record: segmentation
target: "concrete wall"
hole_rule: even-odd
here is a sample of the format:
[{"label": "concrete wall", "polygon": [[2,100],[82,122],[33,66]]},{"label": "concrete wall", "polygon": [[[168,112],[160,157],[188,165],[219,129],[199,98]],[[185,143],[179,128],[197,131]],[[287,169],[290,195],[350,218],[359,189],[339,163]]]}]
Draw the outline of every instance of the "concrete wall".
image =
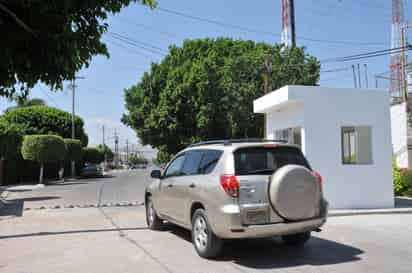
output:
[{"label": "concrete wall", "polygon": [[[313,168],[319,171],[324,179],[323,187],[325,196],[329,201],[332,208],[381,208],[394,206],[391,161],[392,153],[389,102],[389,95],[385,90],[339,89],[315,87],[289,86],[287,99],[300,102],[301,106],[291,106],[287,104],[282,108],[271,112],[267,121],[270,134],[274,128],[288,128],[298,125],[303,127],[302,141],[305,153]],[[372,164],[356,165],[344,165],[342,161],[341,126],[370,126],[372,133]]]},{"label": "concrete wall", "polygon": [[406,103],[405,103],[395,105],[390,108],[391,118],[391,130],[392,136],[393,154],[395,155],[398,167],[401,168],[409,168],[408,140],[407,139],[408,136],[407,129],[408,131],[407,124]]}]

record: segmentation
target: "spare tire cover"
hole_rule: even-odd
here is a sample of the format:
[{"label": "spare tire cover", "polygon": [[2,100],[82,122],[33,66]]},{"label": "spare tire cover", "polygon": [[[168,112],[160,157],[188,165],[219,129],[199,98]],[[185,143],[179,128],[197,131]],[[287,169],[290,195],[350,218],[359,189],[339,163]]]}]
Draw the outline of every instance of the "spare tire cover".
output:
[{"label": "spare tire cover", "polygon": [[297,165],[286,165],[277,170],[271,177],[269,187],[269,199],[273,209],[282,217],[285,219],[294,221],[312,218],[319,215],[321,194],[321,190],[316,178],[311,173],[307,168]]}]

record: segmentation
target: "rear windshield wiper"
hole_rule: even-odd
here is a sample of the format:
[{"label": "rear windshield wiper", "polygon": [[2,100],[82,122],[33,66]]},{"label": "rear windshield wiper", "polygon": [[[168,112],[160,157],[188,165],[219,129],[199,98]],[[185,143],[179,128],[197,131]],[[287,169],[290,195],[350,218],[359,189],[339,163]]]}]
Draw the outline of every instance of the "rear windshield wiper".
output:
[{"label": "rear windshield wiper", "polygon": [[261,169],[251,170],[247,171],[247,174],[252,174],[267,173],[272,173],[276,170],[268,168],[266,169]]}]

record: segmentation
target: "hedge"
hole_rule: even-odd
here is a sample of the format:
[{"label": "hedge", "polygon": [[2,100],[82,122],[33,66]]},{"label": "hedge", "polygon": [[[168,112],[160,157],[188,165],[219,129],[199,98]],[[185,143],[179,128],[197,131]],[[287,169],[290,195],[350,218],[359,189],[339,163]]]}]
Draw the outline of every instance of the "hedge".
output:
[{"label": "hedge", "polygon": [[20,147],[23,136],[21,128],[15,124],[11,124],[4,120],[0,118],[0,159],[12,159],[17,158],[20,154]]},{"label": "hedge", "polygon": [[82,155],[82,145],[80,141],[80,140],[73,139],[69,139],[65,138],[64,141],[66,153],[65,154],[65,159],[68,161],[73,161],[71,160],[78,161],[81,159]]},{"label": "hedge", "polygon": [[35,161],[41,163],[57,162],[63,160],[65,155],[65,145],[62,137],[52,135],[26,135],[23,141],[21,150],[23,158],[27,160]]},{"label": "hedge", "polygon": [[98,164],[104,161],[104,153],[99,150],[99,149],[92,147],[85,147],[87,148],[83,148],[83,161],[86,163]]}]

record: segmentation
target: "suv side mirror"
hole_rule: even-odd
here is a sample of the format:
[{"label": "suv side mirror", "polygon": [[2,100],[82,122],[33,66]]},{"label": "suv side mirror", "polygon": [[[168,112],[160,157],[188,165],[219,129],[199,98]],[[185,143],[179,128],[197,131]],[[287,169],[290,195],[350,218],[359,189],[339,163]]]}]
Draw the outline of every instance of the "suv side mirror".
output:
[{"label": "suv side mirror", "polygon": [[159,170],[153,170],[151,173],[151,177],[156,179],[160,179],[161,177],[161,171]]}]

